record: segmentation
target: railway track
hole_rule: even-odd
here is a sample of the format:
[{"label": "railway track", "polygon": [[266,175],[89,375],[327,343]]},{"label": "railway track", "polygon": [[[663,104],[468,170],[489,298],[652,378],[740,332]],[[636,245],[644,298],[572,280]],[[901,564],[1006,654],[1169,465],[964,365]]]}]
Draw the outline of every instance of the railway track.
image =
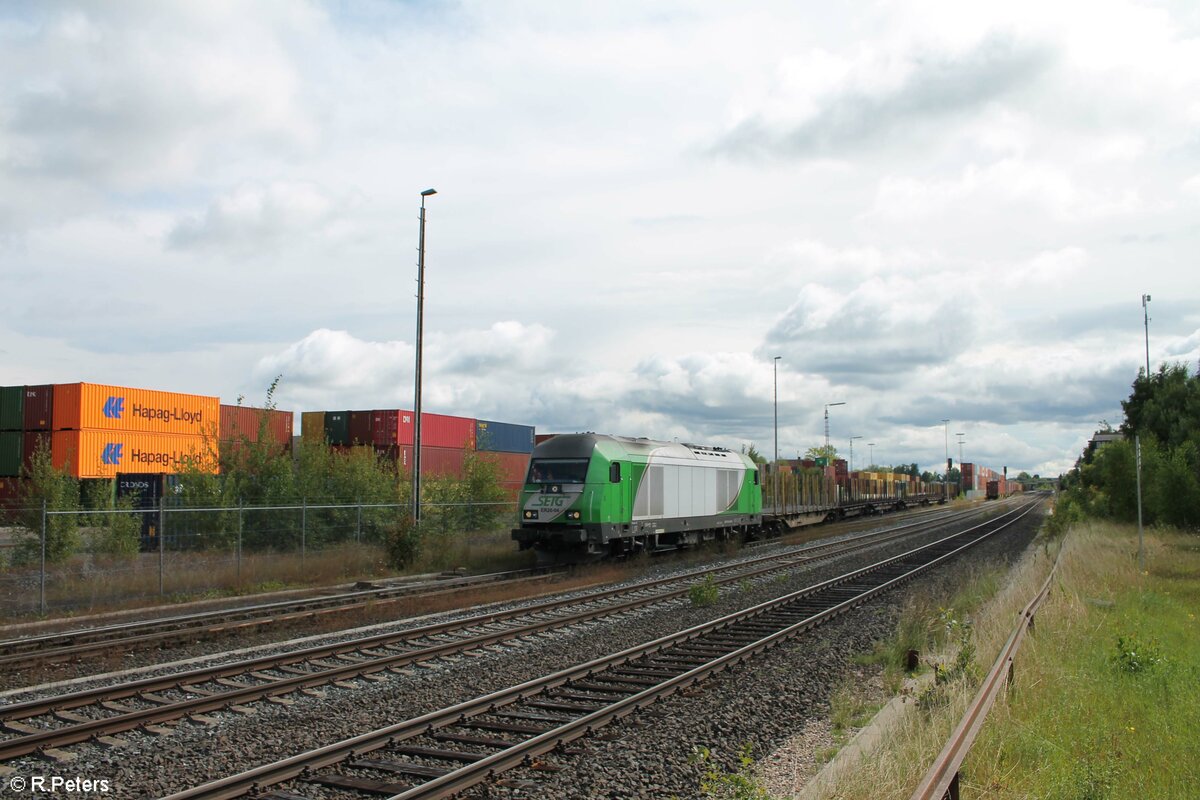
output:
[{"label": "railway track", "polygon": [[540,580],[563,569],[538,568],[467,576],[447,576],[425,581],[226,609],[48,633],[0,640],[0,668],[16,668],[24,665],[53,663],[90,655],[234,634],[278,624],[293,623],[417,596],[474,588],[484,584]]},{"label": "railway track", "polygon": [[550,599],[525,606],[277,654],[0,706],[0,723],[10,736],[0,741],[0,761],[151,725],[159,724],[266,699],[287,703],[287,695],[332,683],[340,685],[418,663],[491,646],[546,631],[584,623],[684,597],[699,579],[710,576],[717,585],[746,581],[879,546],[893,540],[918,535],[978,513],[970,512],[936,520],[916,522],[879,532],[860,534],[837,541],[813,544],[783,553],[760,556],[727,566],[695,570],[679,575],[574,597]]},{"label": "railway track", "polygon": [[598,729],[723,670],[734,669],[758,655],[928,571],[1010,526],[1037,507],[1037,500],[999,517],[897,555],[759,605],[563,670],[295,756],[171,795],[167,800],[215,800],[253,795],[274,800],[306,800],[306,789],[322,794],[327,788],[367,796],[389,796],[396,800],[448,797],[520,765],[555,767],[539,759]]},{"label": "railway track", "polygon": [[[435,579],[313,597],[143,620],[24,636],[0,640],[0,668],[16,669],[62,662],[97,654],[109,655],[119,652],[239,634],[276,625],[293,624],[423,595],[438,594],[475,588],[485,584],[542,580],[565,569],[560,567],[519,570],[468,576],[441,576]],[[772,539],[753,544],[770,544]]]}]

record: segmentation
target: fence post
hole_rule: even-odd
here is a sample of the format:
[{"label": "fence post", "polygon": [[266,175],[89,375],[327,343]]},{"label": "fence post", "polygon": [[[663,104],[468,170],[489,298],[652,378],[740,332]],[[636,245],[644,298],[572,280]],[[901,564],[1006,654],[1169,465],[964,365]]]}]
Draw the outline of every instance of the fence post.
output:
[{"label": "fence post", "polygon": [[236,566],[237,586],[240,591],[242,584],[242,544],[244,517],[244,509],[242,501],[239,498],[236,552]]},{"label": "fence post", "polygon": [[302,515],[301,538],[301,557],[302,571],[303,569],[305,560],[306,542],[306,523],[307,509],[306,498],[302,498]]},{"label": "fence post", "polygon": [[43,616],[46,612],[46,561],[47,539],[48,532],[47,527],[47,502],[44,498],[42,502],[41,530],[40,586],[39,599],[39,611]]},{"label": "fence post", "polygon": [[164,596],[164,567],[165,545],[165,498],[160,496],[159,521],[158,533],[159,547],[159,595]]},{"label": "fence post", "polygon": [[363,511],[361,498],[357,498],[357,514],[356,533],[355,540],[356,544],[359,544],[361,540],[362,528],[362,515]]}]

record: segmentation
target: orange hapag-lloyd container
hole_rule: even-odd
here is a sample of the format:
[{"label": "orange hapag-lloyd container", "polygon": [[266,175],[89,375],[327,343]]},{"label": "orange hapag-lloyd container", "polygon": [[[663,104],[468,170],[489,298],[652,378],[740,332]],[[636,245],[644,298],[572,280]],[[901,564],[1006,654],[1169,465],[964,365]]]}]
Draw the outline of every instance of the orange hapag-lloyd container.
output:
[{"label": "orange hapag-lloyd container", "polygon": [[80,430],[93,429],[215,436],[219,422],[219,398],[206,396],[86,383],[54,385],[53,430]]},{"label": "orange hapag-lloyd container", "polygon": [[118,473],[177,473],[192,465],[205,472],[216,473],[219,467],[211,449],[217,442],[200,435],[163,434],[90,429],[58,431],[53,432],[51,450],[52,462],[54,466],[77,478],[112,478]]}]

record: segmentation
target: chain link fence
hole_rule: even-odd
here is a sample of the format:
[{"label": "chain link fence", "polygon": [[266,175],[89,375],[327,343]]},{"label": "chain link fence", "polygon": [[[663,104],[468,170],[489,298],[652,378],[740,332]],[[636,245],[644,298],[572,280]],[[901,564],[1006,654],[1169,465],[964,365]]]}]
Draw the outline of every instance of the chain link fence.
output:
[{"label": "chain link fence", "polygon": [[[191,508],[162,502],[157,508],[58,511],[25,507],[8,514],[18,524],[0,528],[0,616],[9,617],[132,603],[149,598],[179,599],[278,589],[301,584],[330,583],[389,574],[387,538],[407,528],[412,506],[398,503],[305,503],[286,505]],[[506,537],[518,518],[515,501],[423,504],[419,538],[429,556],[423,562],[439,568],[449,555],[487,538],[494,546],[517,550]]]}]

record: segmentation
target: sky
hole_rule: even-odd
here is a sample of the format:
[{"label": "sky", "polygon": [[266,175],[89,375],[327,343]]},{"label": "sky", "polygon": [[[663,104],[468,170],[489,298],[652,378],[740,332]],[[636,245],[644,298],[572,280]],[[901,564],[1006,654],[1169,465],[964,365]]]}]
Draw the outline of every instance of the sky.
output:
[{"label": "sky", "polygon": [[420,191],[437,188],[427,203],[423,402],[424,410],[535,425],[542,432],[590,431],[756,449],[773,456],[777,410],[779,456],[791,458],[823,442],[826,403],[833,446],[856,461],[938,468],[948,454],[997,469],[1054,475],[1069,468],[1103,419],[1115,425],[1147,351],[1141,294],[1149,294],[1151,365],[1200,359],[1200,5],[1187,2],[864,2],[605,2],[144,2],[0,4],[0,379],[0,385],[85,381],[198,393],[258,405],[278,374],[278,407],[295,410],[412,407]]}]

